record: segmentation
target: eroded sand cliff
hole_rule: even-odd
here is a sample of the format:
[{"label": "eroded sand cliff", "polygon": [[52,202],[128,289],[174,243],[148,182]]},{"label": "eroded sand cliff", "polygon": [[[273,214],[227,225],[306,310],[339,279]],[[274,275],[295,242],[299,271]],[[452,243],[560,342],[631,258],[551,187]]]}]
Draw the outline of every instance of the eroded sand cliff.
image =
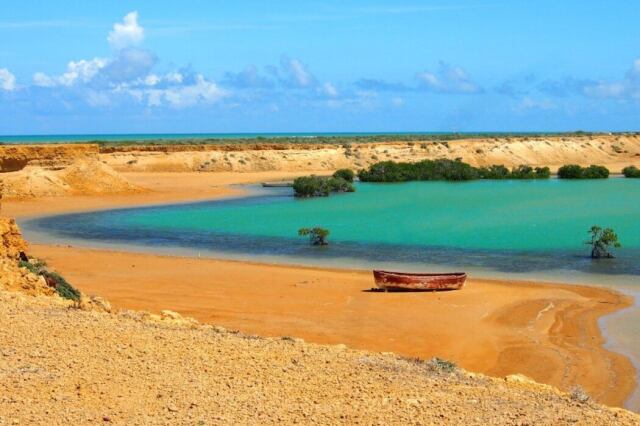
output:
[{"label": "eroded sand cliff", "polygon": [[400,142],[340,144],[287,144],[265,143],[220,145],[214,144],[188,145],[144,145],[100,146],[95,144],[45,145],[26,146],[8,145],[0,146],[0,177],[5,183],[4,195],[8,198],[27,198],[76,194],[111,194],[136,192],[147,189],[135,185],[122,176],[122,172],[146,173],[171,172],[288,172],[331,171],[344,167],[359,169],[379,161],[389,160],[410,162],[424,159],[457,158],[476,166],[499,164],[512,167],[524,164],[534,166],[548,166],[554,171],[563,164],[605,164],[614,174],[629,165],[640,165],[640,135],[591,135],[587,136],[572,136],[466,139],[444,142]]}]

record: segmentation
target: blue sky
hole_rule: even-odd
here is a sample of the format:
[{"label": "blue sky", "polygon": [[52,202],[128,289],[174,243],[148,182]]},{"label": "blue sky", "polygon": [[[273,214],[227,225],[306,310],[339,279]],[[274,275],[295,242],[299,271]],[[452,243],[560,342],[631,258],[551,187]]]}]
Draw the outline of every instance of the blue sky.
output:
[{"label": "blue sky", "polygon": [[487,0],[391,1],[120,1],[98,2],[76,1],[3,1],[0,16],[0,134],[26,134],[212,132],[467,131],[640,130],[640,2]]}]

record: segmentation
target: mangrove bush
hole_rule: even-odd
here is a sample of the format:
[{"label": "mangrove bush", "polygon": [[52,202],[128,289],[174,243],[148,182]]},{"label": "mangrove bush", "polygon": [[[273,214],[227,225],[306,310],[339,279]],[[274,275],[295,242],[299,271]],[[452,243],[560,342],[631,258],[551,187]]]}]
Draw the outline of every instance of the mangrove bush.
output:
[{"label": "mangrove bush", "polygon": [[315,227],[313,228],[301,228],[297,231],[299,236],[309,236],[309,240],[311,245],[320,246],[328,245],[327,237],[331,232],[327,229],[319,227]]},{"label": "mangrove bush", "polygon": [[602,228],[597,225],[593,225],[588,232],[591,238],[584,243],[591,246],[591,258],[595,259],[604,258],[613,258],[614,256],[609,252],[609,248],[613,247],[617,248],[622,246],[619,242],[617,234],[610,228]]},{"label": "mangrove bush", "polygon": [[601,179],[608,178],[609,174],[609,170],[606,167],[597,165],[592,165],[588,167],[582,167],[578,165],[572,165],[564,165],[558,169],[558,178],[563,179]]},{"label": "mangrove bush", "polygon": [[623,169],[622,172],[626,178],[640,178],[640,169],[639,169],[635,166],[628,166]]},{"label": "mangrove bush", "polygon": [[299,197],[316,197],[327,196],[333,192],[355,192],[354,184],[341,177],[323,177],[312,175],[311,176],[307,176],[296,178],[293,183],[294,196]]},{"label": "mangrove bush", "polygon": [[387,161],[379,162],[372,165],[367,169],[360,170],[358,176],[362,182],[395,182],[441,180],[452,181],[464,181],[478,179],[545,179],[550,177],[550,171],[548,167],[539,167],[533,168],[526,165],[515,167],[511,171],[502,165],[494,165],[477,168],[459,160],[439,159],[435,160],[425,160],[414,163]]},{"label": "mangrove bush", "polygon": [[355,173],[350,169],[340,169],[335,172],[334,171],[333,177],[337,178],[341,178],[348,182],[353,182],[355,175]]}]

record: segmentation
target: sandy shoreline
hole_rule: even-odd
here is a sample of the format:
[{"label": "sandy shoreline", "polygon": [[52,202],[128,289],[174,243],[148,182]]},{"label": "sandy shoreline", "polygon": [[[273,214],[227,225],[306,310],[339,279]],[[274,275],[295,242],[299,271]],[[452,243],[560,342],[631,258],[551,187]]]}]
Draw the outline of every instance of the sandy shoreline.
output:
[{"label": "sandy shoreline", "polygon": [[[32,254],[45,259],[83,291],[104,296],[118,307],[155,311],[171,309],[203,321],[266,336],[294,335],[319,343],[344,343],[353,347],[426,358],[436,356],[453,360],[466,369],[499,376],[520,373],[566,390],[577,382],[599,402],[620,406],[635,387],[635,371],[627,358],[604,349],[597,319],[631,304],[631,298],[605,289],[577,286],[473,280],[465,291],[442,294],[402,295],[363,292],[373,285],[368,273],[205,259],[195,259],[34,244]],[[67,196],[5,203],[2,213],[17,217],[129,206],[192,201],[241,194],[241,190],[228,186],[234,183],[246,183],[289,178],[301,173],[262,172],[258,173],[125,173],[126,179],[151,191],[127,195]]]}]

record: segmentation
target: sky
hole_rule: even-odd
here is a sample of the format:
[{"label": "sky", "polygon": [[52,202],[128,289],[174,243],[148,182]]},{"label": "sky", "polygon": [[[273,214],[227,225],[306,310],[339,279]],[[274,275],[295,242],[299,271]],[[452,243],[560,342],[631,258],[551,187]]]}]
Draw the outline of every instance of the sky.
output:
[{"label": "sky", "polygon": [[0,134],[200,133],[283,132],[574,131],[639,131],[640,123],[640,1],[552,0],[521,0],[269,1],[90,1],[0,0]]}]

